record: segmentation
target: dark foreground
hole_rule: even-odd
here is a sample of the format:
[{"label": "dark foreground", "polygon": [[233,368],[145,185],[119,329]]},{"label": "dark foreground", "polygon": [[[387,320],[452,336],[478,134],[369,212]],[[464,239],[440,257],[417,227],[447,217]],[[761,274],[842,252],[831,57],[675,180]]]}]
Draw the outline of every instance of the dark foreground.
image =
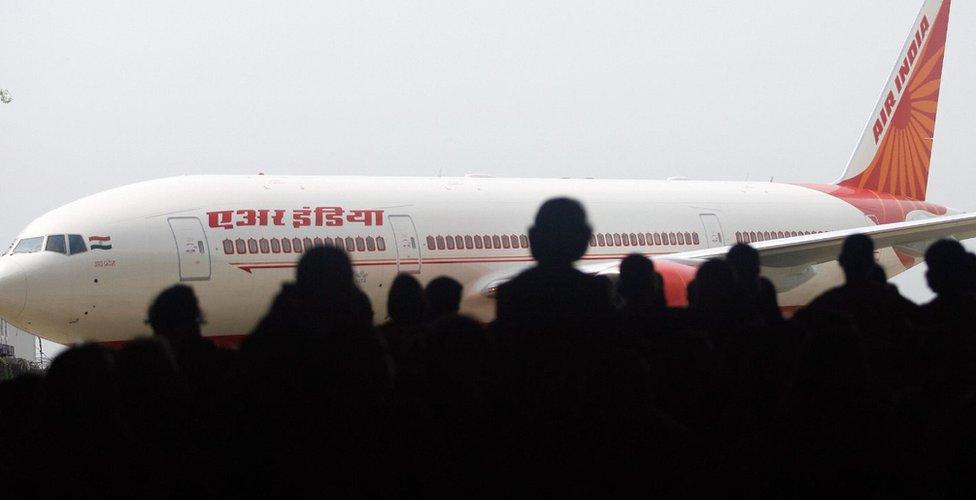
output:
[{"label": "dark foreground", "polygon": [[338,249],[316,247],[304,256],[295,282],[284,286],[270,310],[239,351],[222,351],[198,334],[202,315],[191,289],[178,286],[162,292],[147,316],[157,336],[133,342],[117,352],[90,344],[66,350],[44,374],[31,374],[0,384],[0,482],[13,499],[28,494],[113,497],[266,496],[498,496],[611,495],[736,497],[761,494],[785,496],[957,497],[976,489],[976,264],[956,242],[937,242],[927,253],[929,283],[939,298],[919,308],[901,297],[874,263],[870,239],[851,237],[840,258],[848,283],[828,292],[788,321],[780,318],[771,284],[758,276],[757,255],[747,247],[737,247],[727,260],[703,264],[689,290],[690,308],[668,309],[652,263],[637,255],[625,259],[618,284],[576,272],[570,264],[584,252],[589,232],[582,209],[566,199],[544,204],[529,235],[538,266],[500,288],[496,322],[487,327],[455,313],[461,289],[452,279],[438,279],[424,290],[411,276],[399,276],[390,291],[390,321],[374,329],[370,304],[354,283],[348,258]]}]

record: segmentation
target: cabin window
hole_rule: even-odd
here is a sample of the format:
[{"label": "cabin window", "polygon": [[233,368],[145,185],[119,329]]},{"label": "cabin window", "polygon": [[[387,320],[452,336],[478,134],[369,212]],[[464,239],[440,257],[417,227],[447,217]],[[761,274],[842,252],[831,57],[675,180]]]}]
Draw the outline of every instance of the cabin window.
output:
[{"label": "cabin window", "polygon": [[606,242],[605,237],[603,233],[598,233],[596,236],[598,245],[602,247],[606,245]]},{"label": "cabin window", "polygon": [[81,235],[75,234],[68,234],[68,241],[69,251],[72,255],[86,252],[87,248],[84,239]]},{"label": "cabin window", "polygon": [[247,240],[247,242],[248,252],[254,254],[258,253],[258,245],[257,240],[251,238]]},{"label": "cabin window", "polygon": [[242,239],[238,238],[235,242],[235,243],[237,254],[246,254],[247,252],[246,242]]},{"label": "cabin window", "polygon": [[303,253],[304,250],[302,241],[300,238],[294,237],[296,238],[292,238],[292,243],[293,251],[296,253]]},{"label": "cabin window", "polygon": [[314,246],[323,246],[323,239],[320,237],[315,237],[313,240]]},{"label": "cabin window", "polygon": [[456,249],[464,249],[464,240],[462,236],[460,235],[455,235],[454,237]]},{"label": "cabin window", "polygon": [[426,238],[426,243],[427,245],[429,250],[432,250],[436,249],[436,245],[434,237],[432,235],[428,235]]},{"label": "cabin window", "polygon": [[371,236],[365,238],[366,249],[371,252],[376,250],[376,247],[375,238]]},{"label": "cabin window", "polygon": [[45,251],[67,254],[66,243],[64,235],[48,235],[45,246]]},{"label": "cabin window", "polygon": [[501,244],[500,237],[497,235],[493,235],[492,238],[492,243],[494,248],[497,249],[501,248]]},{"label": "cabin window", "polygon": [[42,237],[34,237],[32,238],[26,238],[19,241],[12,252],[13,254],[22,253],[32,253],[40,251],[42,247],[44,238]]},{"label": "cabin window", "polygon": [[436,249],[440,250],[444,250],[445,248],[444,238],[441,236],[437,236],[436,239]]},{"label": "cabin window", "polygon": [[446,249],[450,250],[454,250],[455,248],[455,244],[453,237],[449,236],[445,237],[445,243]]},{"label": "cabin window", "polygon": [[270,245],[268,240],[262,237],[259,241],[260,252],[264,254],[270,253]]},{"label": "cabin window", "polygon": [[519,240],[521,244],[521,247],[527,249],[529,248],[529,244],[528,237],[525,235],[519,235]]},{"label": "cabin window", "polygon": [[472,249],[474,248],[474,244],[472,236],[468,235],[464,235],[464,247],[467,249]]},{"label": "cabin window", "polygon": [[355,248],[356,248],[354,239],[350,236],[346,236],[348,237],[345,237],[345,247],[347,252],[351,252],[355,250]]},{"label": "cabin window", "polygon": [[272,238],[270,241],[270,246],[271,252],[276,254],[281,252],[281,241],[276,238]]},{"label": "cabin window", "polygon": [[622,244],[622,239],[620,234],[619,233],[615,233],[612,235],[613,239],[614,246],[621,246]]},{"label": "cabin window", "polygon": [[335,247],[339,249],[345,250],[345,245],[344,241],[342,237],[336,237],[335,240]]},{"label": "cabin window", "polygon": [[692,236],[693,242],[696,246],[697,245],[700,243],[699,235],[696,231],[695,233],[692,233]]},{"label": "cabin window", "polygon": [[478,235],[473,236],[474,241],[474,245],[476,249],[482,249],[483,245],[482,236]]},{"label": "cabin window", "polygon": [[677,240],[679,245],[684,245],[685,243],[685,239],[683,233],[677,233]]},{"label": "cabin window", "polygon": [[647,244],[646,240],[645,233],[637,233],[639,244],[641,246],[646,246]]},{"label": "cabin window", "polygon": [[493,248],[491,236],[489,235],[484,235],[484,245],[486,249],[491,249]]},{"label": "cabin window", "polygon": [[502,245],[503,248],[507,249],[511,248],[511,243],[508,236],[509,235],[504,235],[504,234],[500,236]]},{"label": "cabin window", "polygon": [[355,239],[356,247],[357,251],[361,252],[366,250],[366,248],[365,239],[361,236],[357,236]]},{"label": "cabin window", "polygon": [[376,238],[376,242],[377,248],[380,251],[385,251],[386,249],[385,241],[384,237],[380,236]]},{"label": "cabin window", "polygon": [[223,239],[223,249],[224,253],[230,255],[230,254],[234,254],[234,245],[233,241],[229,239],[225,239],[224,241]]},{"label": "cabin window", "polygon": [[290,253],[293,251],[291,243],[291,240],[287,238],[283,238],[281,241],[281,245],[283,253]]},{"label": "cabin window", "polygon": [[630,246],[630,238],[629,234],[625,233],[624,232],[621,236],[622,244],[624,246]]}]

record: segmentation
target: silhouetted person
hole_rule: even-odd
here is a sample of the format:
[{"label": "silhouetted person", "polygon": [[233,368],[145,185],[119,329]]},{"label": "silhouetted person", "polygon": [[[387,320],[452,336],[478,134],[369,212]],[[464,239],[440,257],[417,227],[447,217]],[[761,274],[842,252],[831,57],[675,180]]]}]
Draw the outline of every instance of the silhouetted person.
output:
[{"label": "silhouetted person", "polygon": [[44,380],[38,408],[31,425],[34,429],[29,438],[32,456],[21,456],[25,469],[17,480],[31,484],[45,484],[45,494],[60,496],[105,496],[116,497],[148,494],[146,488],[138,474],[145,471],[144,456],[136,446],[125,420],[117,383],[113,355],[105,348],[92,343],[65,350],[52,361]]},{"label": "silhouetted person", "polygon": [[663,290],[662,278],[654,269],[654,264],[650,259],[638,254],[631,254],[622,260],[620,267],[620,275],[617,284],[617,293],[623,302],[619,309],[622,333],[626,335],[628,341],[638,348],[647,357],[655,342],[652,337],[662,334],[666,328],[664,324],[667,308]]},{"label": "silhouetted person", "polygon": [[370,469],[383,466],[379,459],[388,457],[388,449],[383,448],[385,427],[379,423],[386,418],[391,382],[390,365],[372,328],[372,308],[367,297],[355,284],[351,261],[344,251],[333,247],[316,247],[307,251],[299,261],[295,282],[284,284],[267,314],[242,346],[245,392],[241,427],[236,445],[249,460],[239,479],[242,493],[269,494],[290,478],[299,478],[321,487],[324,492],[347,495],[380,487]]},{"label": "silhouetted person", "polygon": [[426,315],[427,305],[422,285],[410,274],[399,274],[394,280],[389,290],[387,306],[389,321],[379,328],[385,338],[396,365],[398,384],[406,383],[413,384],[418,383],[423,371],[423,356],[425,331],[423,322]]},{"label": "silhouetted person", "polygon": [[497,325],[499,329],[517,331],[522,334],[559,339],[574,339],[591,335],[612,325],[613,312],[606,286],[598,279],[578,271],[572,266],[586,251],[592,231],[583,208],[578,202],[564,197],[546,201],[537,212],[534,225],[529,229],[530,248],[537,265],[499,287],[497,298]]},{"label": "silhouetted person", "polygon": [[428,319],[435,320],[444,317],[457,315],[459,311],[463,288],[461,284],[452,278],[445,276],[441,276],[429,282],[424,291],[426,296],[428,311]]},{"label": "silhouetted person", "polygon": [[741,300],[744,306],[751,310],[747,313],[753,318],[757,318],[766,323],[777,323],[782,320],[782,314],[778,305],[775,287],[770,281],[760,275],[760,260],[759,253],[748,244],[740,243],[733,246],[726,255],[726,261],[733,271],[739,291],[742,295]]},{"label": "silhouetted person", "polygon": [[[185,430],[189,440],[195,443],[226,433],[228,428],[227,422],[235,417],[227,402],[238,399],[236,380],[236,354],[219,348],[209,339],[202,335],[201,327],[204,323],[203,314],[194,290],[186,285],[175,285],[162,291],[155,299],[148,310],[147,321],[156,336],[166,340],[167,349],[159,344],[135,343],[123,358],[126,369],[139,370],[131,365],[140,363],[137,359],[143,358],[148,371],[152,365],[157,371],[156,376],[162,376],[166,356],[174,357],[181,380],[186,383],[187,425]],[[198,447],[191,450],[181,449],[181,461],[187,471],[198,473],[196,477],[184,477],[184,491],[198,489],[207,482],[202,474],[206,452]]]},{"label": "silhouetted person", "polygon": [[624,308],[629,305],[662,309],[666,306],[661,276],[655,271],[653,261],[639,254],[630,254],[622,260],[620,266],[620,273],[617,291],[624,300]]},{"label": "silhouetted person", "polygon": [[937,296],[922,307],[924,331],[923,349],[928,391],[933,392],[937,391],[950,397],[976,387],[976,336],[973,329],[976,324],[976,297],[970,289],[968,281],[971,260],[963,246],[955,240],[943,239],[932,244],[925,253],[925,261],[928,268],[925,275],[929,287]]},{"label": "silhouetted person", "polygon": [[[529,231],[531,254],[538,263],[498,288],[495,329],[501,350],[503,409],[510,421],[509,431],[502,442],[512,448],[512,460],[506,462],[513,477],[534,481],[539,493],[557,485],[554,479],[571,477],[583,481],[582,471],[594,457],[583,441],[584,418],[581,413],[584,396],[580,384],[595,367],[607,339],[615,337],[617,326],[609,288],[605,281],[576,270],[572,264],[586,252],[591,233],[584,209],[577,201],[557,197],[542,204]],[[563,482],[559,487],[569,489],[570,482]],[[544,457],[560,457],[556,462]]]},{"label": "silhouetted person", "polygon": [[845,283],[841,286],[828,290],[811,302],[807,309],[829,312],[845,318],[853,323],[862,341],[870,370],[877,382],[890,389],[901,387],[906,383],[909,372],[909,359],[912,343],[912,332],[908,326],[910,319],[917,315],[917,307],[898,293],[897,289],[878,282],[873,241],[866,235],[856,234],[845,238],[838,261],[844,273]]},{"label": "silhouetted person", "polygon": [[712,259],[702,264],[699,268],[692,283],[689,287],[689,308],[694,314],[696,320],[707,332],[714,342],[719,345],[723,344],[731,331],[741,327],[746,317],[744,302],[739,292],[732,269],[724,260]]}]

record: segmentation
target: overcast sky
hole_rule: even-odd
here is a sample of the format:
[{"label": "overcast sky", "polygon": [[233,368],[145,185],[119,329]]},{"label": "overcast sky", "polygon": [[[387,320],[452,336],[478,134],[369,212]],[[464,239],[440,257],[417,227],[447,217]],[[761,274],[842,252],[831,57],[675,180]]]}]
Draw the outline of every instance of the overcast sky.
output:
[{"label": "overcast sky", "polygon": [[[131,182],[179,174],[228,173],[411,175],[581,176],[658,179],[678,175],[699,179],[831,182],[842,172],[919,9],[922,0],[832,0],[804,1],[740,0],[652,1],[330,2],[168,1],[164,2],[3,0],[0,6],[0,88],[7,88],[15,101],[0,108],[0,240],[4,246],[35,216],[83,196]],[[968,99],[976,74],[976,3],[953,4],[928,199],[962,209],[976,210],[972,118],[976,116],[976,103]],[[918,269],[896,280],[916,300],[928,297]]]}]

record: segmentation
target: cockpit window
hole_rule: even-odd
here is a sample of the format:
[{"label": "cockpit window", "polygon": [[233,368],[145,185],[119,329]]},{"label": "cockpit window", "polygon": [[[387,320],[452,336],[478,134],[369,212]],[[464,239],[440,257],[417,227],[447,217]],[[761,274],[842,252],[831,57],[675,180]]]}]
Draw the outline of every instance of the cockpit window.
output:
[{"label": "cockpit window", "polygon": [[42,249],[43,237],[35,237],[29,238],[21,239],[17,244],[12,253],[16,254],[19,253],[32,253],[40,251]]},{"label": "cockpit window", "polygon": [[87,247],[84,239],[81,235],[75,234],[68,234],[68,244],[71,255],[82,253],[87,251]]},{"label": "cockpit window", "polygon": [[48,235],[45,247],[45,251],[49,251],[54,252],[65,254],[67,251],[65,237],[62,233],[57,235]]}]

